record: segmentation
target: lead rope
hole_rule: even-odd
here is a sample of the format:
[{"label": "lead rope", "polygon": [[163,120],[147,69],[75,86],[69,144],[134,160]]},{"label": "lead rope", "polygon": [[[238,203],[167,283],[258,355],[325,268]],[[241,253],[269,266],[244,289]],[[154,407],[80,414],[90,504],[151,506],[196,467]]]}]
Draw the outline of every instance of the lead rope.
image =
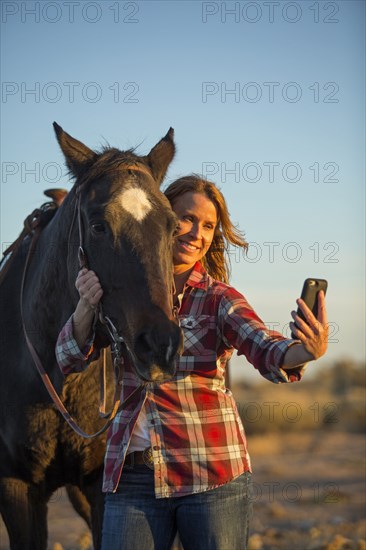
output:
[{"label": "lead rope", "polygon": [[[108,418],[112,420],[117,413],[120,402],[119,393],[120,395],[120,387],[123,375],[123,369],[124,361],[122,353],[122,344],[127,348],[123,337],[119,335],[117,330],[110,318],[104,315],[101,302],[96,309],[94,318],[93,329],[95,330],[96,324],[98,320],[106,327],[111,343],[111,352],[113,365],[115,388],[112,410],[106,413],[107,389],[107,350],[103,347],[102,360],[99,369],[100,391],[99,414],[101,418]],[[77,195],[76,208],[78,222],[79,242],[78,254],[79,268],[88,268],[87,256],[84,249],[82,220],[81,217],[81,197],[80,186],[76,191]],[[72,224],[73,225],[75,218],[75,211],[74,214]]]},{"label": "lead rope", "polygon": [[122,383],[124,360],[122,353],[122,345],[126,346],[123,337],[119,335],[116,328],[109,317],[105,316],[101,306],[99,306],[95,319],[100,321],[106,328],[109,334],[111,341],[111,352],[113,363],[114,380],[115,386],[114,400],[112,409],[108,414],[106,411],[106,396],[107,362],[107,350],[103,348],[103,360],[100,369],[100,400],[99,413],[102,418],[114,418],[120,402],[120,387]]},{"label": "lead rope", "polygon": [[[103,351],[102,381],[101,385],[100,412],[101,416],[109,418],[102,428],[93,434],[88,434],[81,429],[62,403],[48,375],[44,369],[40,359],[28,335],[24,321],[23,308],[23,298],[25,282],[31,255],[40,234],[41,228],[37,226],[33,231],[33,235],[27,256],[21,284],[20,301],[20,309],[21,313],[23,330],[28,348],[43,382],[54,404],[65,420],[74,431],[82,437],[89,439],[102,434],[108,429],[118,412],[130,402],[137,391],[141,391],[144,386],[143,384],[136,387],[134,391],[121,404],[120,399],[120,386],[123,374],[123,357],[121,351],[122,344],[128,349],[126,343],[118,333],[111,320],[103,314],[101,303],[96,309],[95,324],[99,316],[101,323],[105,325],[112,340],[111,347],[115,379],[115,388],[113,410],[109,413],[105,413],[106,403],[106,355]],[[87,259],[83,244],[83,239],[81,213],[81,195],[80,186],[76,189],[76,201],[72,221],[69,232],[69,243],[76,214],[78,218],[79,242],[78,257],[80,268],[87,267]],[[174,286],[173,280],[172,305],[173,316],[177,318],[177,311],[173,304]],[[148,173],[140,167],[132,166],[128,166],[127,168],[143,172]]]},{"label": "lead rope", "polygon": [[[137,391],[142,390],[140,385],[121,403],[119,396],[119,383],[122,374],[118,374],[118,379],[115,390],[113,408],[108,420],[101,429],[92,434],[88,434],[82,430],[75,420],[64,406],[43,366],[38,354],[29,337],[24,320],[23,300],[26,277],[31,257],[41,232],[41,227],[35,223],[33,229],[33,235],[27,255],[21,283],[20,298],[20,308],[23,330],[28,349],[48,393],[57,409],[71,428],[80,436],[84,438],[89,439],[99,436],[109,428],[117,413],[131,401]],[[120,342],[115,337],[112,344],[115,355],[113,359],[115,368],[117,373],[117,367],[120,368],[123,360],[120,349]],[[81,245],[80,247],[86,262],[86,257]],[[109,330],[108,323],[112,322],[107,318],[107,329]],[[116,330],[112,323],[113,329]]]},{"label": "lead rope", "polygon": [[[69,233],[69,241],[70,243],[72,229],[74,225],[76,214],[77,216],[79,239],[78,255],[79,269],[88,268],[86,255],[83,244],[83,236],[81,214],[81,196],[80,185],[76,190],[76,203]],[[107,413],[106,411],[107,391],[107,352],[106,348],[103,348],[101,365],[100,363],[99,368],[100,393],[99,404],[99,416],[102,418],[110,418],[113,411],[114,411],[114,406],[111,412]],[[100,305],[97,306],[94,319],[93,328],[95,331],[95,326],[98,319],[98,310],[100,309]],[[114,403],[117,401],[114,398]],[[115,397],[116,395],[116,387],[115,392]]]},{"label": "lead rope", "polygon": [[[23,330],[28,348],[39,373],[44,384],[54,404],[65,420],[74,431],[80,436],[84,438],[89,439],[100,435],[108,429],[117,413],[120,409],[129,403],[134,395],[140,389],[139,385],[121,405],[120,400],[117,396],[110,418],[100,430],[92,434],[88,434],[82,430],[74,419],[67,410],[57,393],[49,377],[44,368],[36,350],[35,349],[30,339],[24,322],[23,301],[24,289],[27,271],[31,255],[40,234],[40,229],[36,229],[27,256],[26,263],[22,279],[20,297],[20,305]],[[118,390],[116,388],[115,395],[116,396]]]},{"label": "lead rope", "polygon": [[142,388],[138,386],[123,403],[120,403],[118,388],[118,384],[116,384],[114,404],[113,409],[107,422],[103,425],[101,429],[92,434],[88,434],[82,430],[75,420],[67,410],[57,393],[48,375],[45,370],[39,357],[30,339],[24,322],[23,307],[23,298],[26,275],[30,257],[41,230],[35,232],[28,253],[22,279],[20,298],[20,304],[22,320],[23,330],[28,348],[43,382],[54,404],[65,420],[74,431],[80,436],[84,438],[89,439],[99,436],[109,428],[117,413],[131,401],[135,393]]}]

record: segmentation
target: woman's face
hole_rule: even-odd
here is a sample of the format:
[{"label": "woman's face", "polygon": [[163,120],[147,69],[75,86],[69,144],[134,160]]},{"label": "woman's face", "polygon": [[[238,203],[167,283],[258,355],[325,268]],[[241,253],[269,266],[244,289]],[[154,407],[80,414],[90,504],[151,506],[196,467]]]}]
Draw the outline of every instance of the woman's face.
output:
[{"label": "woman's face", "polygon": [[204,194],[193,192],[187,192],[175,200],[172,207],[178,218],[179,223],[173,248],[173,260],[175,271],[185,271],[193,267],[196,262],[202,259],[207,252],[211,244],[214,237],[215,228],[218,220],[216,207],[212,201]]}]

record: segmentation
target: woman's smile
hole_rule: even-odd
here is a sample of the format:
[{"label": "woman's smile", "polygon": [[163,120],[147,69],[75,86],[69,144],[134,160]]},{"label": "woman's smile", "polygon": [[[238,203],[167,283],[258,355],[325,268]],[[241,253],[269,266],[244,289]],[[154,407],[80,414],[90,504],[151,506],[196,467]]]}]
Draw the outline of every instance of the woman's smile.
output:
[{"label": "woman's smile", "polygon": [[192,243],[185,241],[181,239],[177,239],[179,244],[183,249],[188,251],[189,252],[193,252],[193,253],[200,249],[200,247],[195,245]]}]

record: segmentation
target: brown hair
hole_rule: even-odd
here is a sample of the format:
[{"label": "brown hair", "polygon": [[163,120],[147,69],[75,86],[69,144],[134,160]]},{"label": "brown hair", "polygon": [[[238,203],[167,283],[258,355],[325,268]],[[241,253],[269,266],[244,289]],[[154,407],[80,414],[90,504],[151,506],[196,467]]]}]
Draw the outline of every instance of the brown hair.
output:
[{"label": "brown hair", "polygon": [[208,199],[212,201],[216,207],[218,215],[218,222],[216,226],[214,238],[211,245],[206,254],[201,261],[202,265],[213,278],[228,283],[230,274],[229,245],[234,245],[242,248],[246,251],[248,245],[242,232],[232,224],[226,202],[224,196],[214,183],[204,179],[198,175],[193,174],[191,175],[182,177],[170,184],[164,192],[173,207],[177,198],[188,192],[194,192],[206,195]]}]

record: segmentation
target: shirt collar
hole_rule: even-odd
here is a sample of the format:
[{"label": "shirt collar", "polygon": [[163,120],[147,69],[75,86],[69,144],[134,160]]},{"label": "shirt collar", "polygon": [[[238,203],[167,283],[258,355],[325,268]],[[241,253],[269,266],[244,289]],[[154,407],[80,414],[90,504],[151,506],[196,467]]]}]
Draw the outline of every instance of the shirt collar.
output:
[{"label": "shirt collar", "polygon": [[195,266],[194,266],[186,283],[186,285],[197,288],[203,289],[207,291],[209,286],[209,276],[206,270],[205,270],[200,262],[196,262]]}]

